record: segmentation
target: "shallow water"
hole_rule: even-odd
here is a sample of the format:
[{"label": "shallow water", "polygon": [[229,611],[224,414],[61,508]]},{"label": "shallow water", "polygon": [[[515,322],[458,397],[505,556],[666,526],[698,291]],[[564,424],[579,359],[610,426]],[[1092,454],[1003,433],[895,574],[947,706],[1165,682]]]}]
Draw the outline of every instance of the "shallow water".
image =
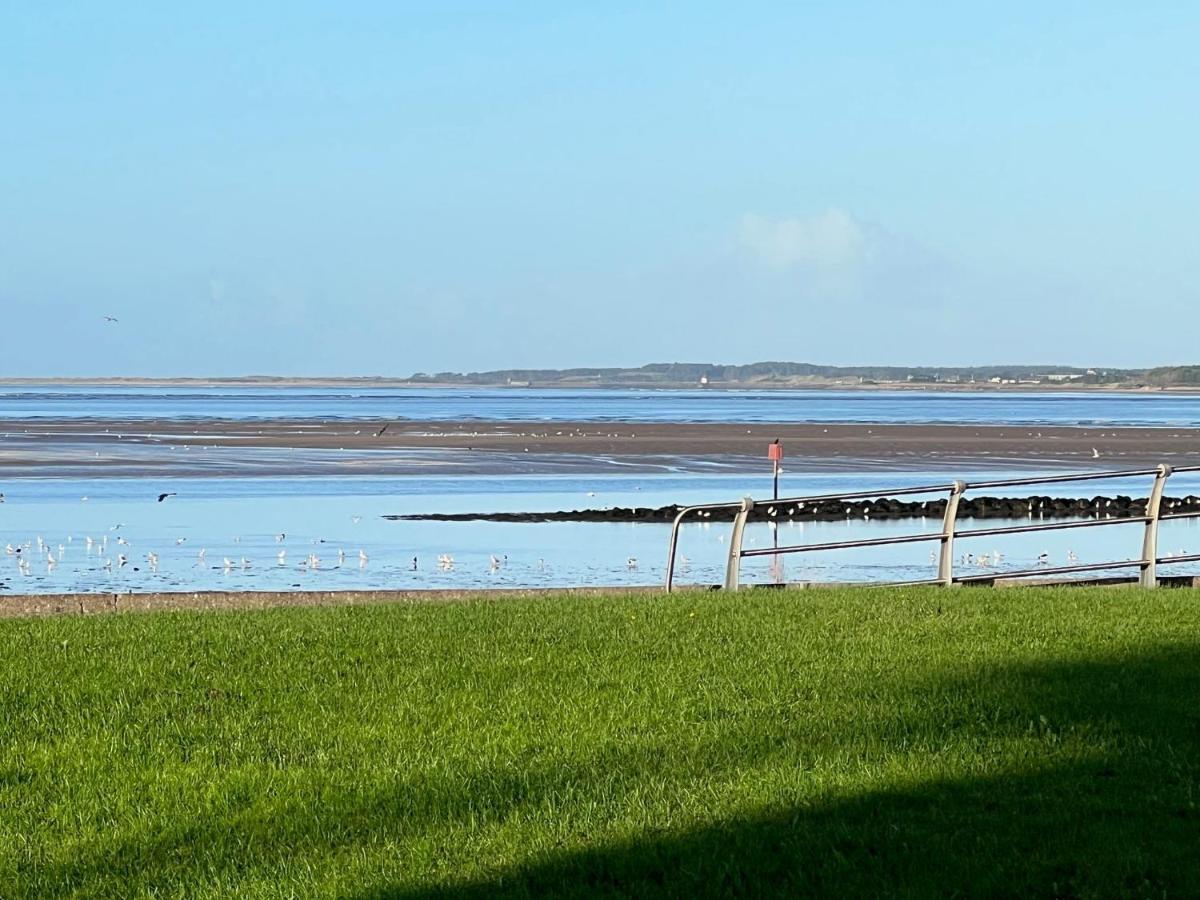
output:
[{"label": "shallow water", "polygon": [[[540,511],[723,501],[771,495],[769,474],[762,460],[732,457],[580,457],[567,454],[472,454],[434,450],[300,450],[246,447],[177,447],[165,439],[114,442],[99,425],[103,452],[85,438],[40,443],[35,455],[23,448],[22,431],[10,429],[1,442],[0,548],[0,592],[117,592],[153,590],[252,589],[451,588],[659,584],[664,576],[668,525],[646,523],[388,522],[383,515],[438,512]],[[58,388],[0,388],[0,416],[192,420],[285,417],[300,420],[387,418],[524,420],[927,422],[1200,425],[1200,398],[1180,395],[980,394],[921,392],[779,392],[316,389]],[[1018,463],[980,460],[917,460],[904,472],[866,459],[788,464],[781,489],[792,496],[869,490],[1028,474]],[[933,576],[929,543],[790,556],[774,567],[766,560],[745,561],[746,581],[922,579]],[[996,546],[962,547],[961,554],[1002,551],[1006,568],[1032,566],[1043,551],[1056,563],[1132,558],[1141,549],[1138,525],[989,541]],[[750,527],[746,547],[837,540],[937,529],[939,523],[850,521]],[[723,576],[729,524],[691,523],[682,531],[680,583],[719,583]],[[1013,493],[1088,496],[1096,493],[1146,495],[1149,478],[1128,482],[1021,489]],[[1163,528],[1163,551],[1200,550],[1200,535],[1189,522]],[[1200,477],[1193,473],[1172,478],[1171,494],[1200,493]],[[160,491],[178,495],[156,503]]]},{"label": "shallow water", "polygon": [[[221,589],[238,590],[527,587],[590,585],[656,585],[663,580],[669,526],[657,523],[558,523],[420,522],[384,520],[383,515],[429,512],[533,511],[733,500],[743,495],[770,496],[766,480],[736,475],[672,475],[640,476],[360,477],[177,478],[152,483],[140,478],[46,478],[9,481],[7,501],[0,506],[0,544],[23,550],[0,558],[0,591],[9,593],[108,592]],[[934,577],[929,554],[933,543],[788,556],[781,571],[765,560],[747,560],[743,567],[746,582],[906,580]],[[960,542],[956,555],[1003,552],[1002,568],[1030,568],[1045,551],[1053,564],[1066,565],[1073,551],[1081,561],[1134,558],[1140,552],[1141,526],[1128,524],[1097,529]],[[827,523],[756,524],[747,529],[746,548],[765,547],[776,537],[785,545],[939,530],[941,522],[916,519],[891,522],[855,520]],[[678,582],[713,584],[722,581],[730,524],[692,522],[682,530]],[[944,472],[912,472],[900,474],[821,473],[788,478],[783,485],[788,494],[812,494],[947,482]],[[1200,551],[1200,533],[1192,522],[1163,524],[1163,552]],[[1105,493],[1145,494],[1148,478],[1112,483]],[[1189,473],[1172,482],[1172,493],[1200,492],[1200,477]],[[1036,493],[1086,496],[1077,486],[1059,485]],[[155,497],[160,490],[178,493],[160,504]],[[438,556],[453,556],[452,566],[438,566]],[[16,563],[21,556],[28,560],[28,575]],[[147,564],[149,552],[158,555],[157,568]],[[990,519],[963,527],[1000,525]],[[304,564],[311,553],[319,559],[317,566]]]},{"label": "shallow water", "polygon": [[968,393],[930,390],[876,391],[763,391],[464,388],[196,388],[24,386],[0,386],[0,418],[221,419],[414,420],[704,422],[971,424],[1200,426],[1200,395],[1169,393],[1029,392]]}]

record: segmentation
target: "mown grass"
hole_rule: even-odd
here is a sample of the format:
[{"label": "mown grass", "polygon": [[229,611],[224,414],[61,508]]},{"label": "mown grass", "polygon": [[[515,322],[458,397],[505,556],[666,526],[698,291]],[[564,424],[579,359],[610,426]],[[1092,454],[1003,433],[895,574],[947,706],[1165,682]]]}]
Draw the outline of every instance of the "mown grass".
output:
[{"label": "mown grass", "polygon": [[1200,881],[1200,594],[1189,591],[876,589],[536,600],[208,613],[166,613],[0,621],[0,896],[493,896],[509,894],[713,895],[717,894],[1174,896],[1194,894]]}]

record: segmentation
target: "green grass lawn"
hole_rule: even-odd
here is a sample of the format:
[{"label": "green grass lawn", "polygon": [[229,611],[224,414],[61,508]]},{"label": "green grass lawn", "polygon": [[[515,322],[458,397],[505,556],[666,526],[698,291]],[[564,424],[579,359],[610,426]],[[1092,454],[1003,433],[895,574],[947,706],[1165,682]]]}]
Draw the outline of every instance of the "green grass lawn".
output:
[{"label": "green grass lawn", "polygon": [[1200,890],[1200,592],[1099,589],[761,591],[230,612],[136,614],[0,622],[0,896],[491,896],[545,893],[708,895],[715,894],[1181,896]]}]

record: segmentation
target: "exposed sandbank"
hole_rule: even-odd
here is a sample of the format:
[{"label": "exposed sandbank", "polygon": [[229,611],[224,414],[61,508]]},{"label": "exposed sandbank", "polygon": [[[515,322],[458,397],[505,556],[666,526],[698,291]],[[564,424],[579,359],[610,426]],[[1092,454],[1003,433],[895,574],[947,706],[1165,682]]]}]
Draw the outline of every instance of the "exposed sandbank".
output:
[{"label": "exposed sandbank", "polygon": [[1177,464],[1200,463],[1200,428],[931,425],[598,423],[594,422],[394,422],[380,435],[379,421],[102,421],[96,420],[0,420],[0,469],[40,462],[53,467],[56,453],[78,462],[69,452],[86,448],[98,472],[103,470],[109,451],[124,448],[242,448],[360,452],[355,471],[371,472],[370,451],[447,451],[457,472],[470,473],[472,453],[490,470],[537,471],[537,462],[524,456],[552,457],[557,460],[689,458],[736,461],[739,468],[764,465],[768,443],[778,437],[785,446],[785,469],[851,468],[858,461],[868,461],[872,467],[905,469],[948,466],[1122,468],[1167,462]]}]

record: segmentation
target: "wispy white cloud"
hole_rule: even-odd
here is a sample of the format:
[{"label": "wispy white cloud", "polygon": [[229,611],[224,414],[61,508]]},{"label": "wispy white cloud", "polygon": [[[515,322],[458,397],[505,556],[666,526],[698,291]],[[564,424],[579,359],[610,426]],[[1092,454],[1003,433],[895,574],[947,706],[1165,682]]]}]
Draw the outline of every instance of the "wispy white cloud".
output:
[{"label": "wispy white cloud", "polygon": [[851,215],[840,209],[830,209],[815,216],[807,218],[770,218],[755,214],[747,214],[742,217],[738,230],[741,247],[752,257],[774,268],[783,269],[801,268],[828,271],[852,269],[862,264],[869,250],[867,229]]},{"label": "wispy white cloud", "polygon": [[215,305],[219,305],[223,303],[227,292],[226,280],[216,275],[210,275],[208,285],[210,302]]},{"label": "wispy white cloud", "polygon": [[979,284],[959,264],[914,238],[857,217],[841,209],[832,208],[811,217],[769,217],[749,213],[741,217],[736,226],[736,238],[743,261],[755,269],[754,283],[778,296],[815,303],[848,303],[875,309],[952,307],[956,298],[978,295]]}]

